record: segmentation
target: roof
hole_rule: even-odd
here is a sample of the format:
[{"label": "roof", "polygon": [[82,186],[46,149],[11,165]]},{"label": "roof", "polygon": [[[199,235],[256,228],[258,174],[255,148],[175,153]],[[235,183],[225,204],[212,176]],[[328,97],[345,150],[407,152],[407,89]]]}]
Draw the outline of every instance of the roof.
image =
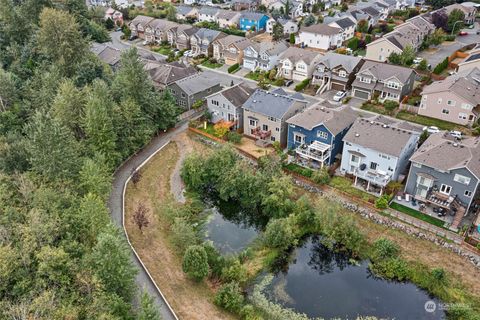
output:
[{"label": "roof", "polygon": [[192,75],[197,74],[197,72],[194,68],[190,66],[186,66],[179,64],[161,64],[157,67],[149,70],[149,76],[154,82],[165,86],[170,84],[176,81]]},{"label": "roof", "polygon": [[373,74],[374,77],[378,79],[383,80],[393,77],[395,77],[403,83],[406,83],[409,78],[414,71],[412,69],[400,66],[384,63],[367,60],[362,66],[359,72],[360,73],[367,71]]},{"label": "roof", "polygon": [[220,10],[217,16],[217,19],[220,19],[229,20],[235,17],[241,13],[235,11],[229,10]]},{"label": "roof", "polygon": [[287,50],[288,46],[282,41],[277,41],[279,42],[266,42],[254,43],[250,46],[256,51],[261,55],[261,54],[265,52],[270,55],[278,55]]},{"label": "roof", "polygon": [[341,110],[326,108],[317,104],[306,109],[287,120],[287,123],[299,126],[308,130],[311,130],[318,126],[323,124],[333,135],[336,135],[352,124],[357,117],[357,113],[348,107]]},{"label": "roof", "polygon": [[440,92],[451,92],[464,99],[471,103],[474,106],[480,104],[480,69],[474,67],[473,69],[457,74],[450,76],[443,80],[434,82],[423,89],[422,94],[426,94]]},{"label": "roof", "polygon": [[204,91],[217,85],[219,85],[219,80],[214,79],[210,76],[205,75],[202,73],[196,73],[196,74],[186,77],[180,80],[175,81],[175,85],[176,84],[188,95],[192,95],[196,93]]},{"label": "roof", "polygon": [[239,84],[227,88],[221,91],[214,94],[214,95],[218,95],[220,94],[222,95],[235,106],[237,107],[241,107],[255,91],[256,90],[248,86],[243,83],[239,83]]},{"label": "roof", "polygon": [[254,112],[273,117],[277,119],[282,119],[291,107],[297,102],[303,102],[306,106],[306,101],[295,99],[289,96],[266,91],[259,89],[257,89],[244,104],[242,108],[250,110]]},{"label": "roof", "polygon": [[198,28],[191,26],[193,25],[185,24],[181,24],[183,25],[179,25],[176,29],[175,32],[177,35],[183,32],[187,35],[190,36],[194,34],[198,31]]},{"label": "roof", "polygon": [[368,14],[373,17],[380,15],[380,13],[377,9],[372,6],[368,6],[368,7],[363,8],[360,10]]},{"label": "roof", "polygon": [[199,14],[210,15],[212,16],[217,14],[219,11],[219,9],[214,7],[204,6],[206,7],[201,7],[198,12]]},{"label": "roof", "polygon": [[186,15],[190,13],[194,8],[190,6],[182,5],[174,7],[176,8],[176,13],[183,15]]},{"label": "roof", "polygon": [[258,21],[262,19],[265,15],[266,16],[264,13],[256,12],[242,12],[241,19],[245,19]]},{"label": "roof", "polygon": [[349,18],[348,17],[344,17],[344,18],[339,19],[333,22],[335,23],[340,27],[343,29],[346,29],[351,27],[355,27],[356,24]]},{"label": "roof", "polygon": [[228,35],[220,39],[215,40],[219,43],[224,47],[231,46],[229,45],[235,44],[239,49],[243,49],[251,45],[251,41],[248,39],[244,37],[233,35]]},{"label": "roof", "polygon": [[350,74],[355,68],[362,60],[361,58],[349,55],[338,54],[332,52],[328,52],[320,58],[319,62],[323,63],[327,68],[332,69],[337,68],[335,67],[342,66]]},{"label": "roof", "polygon": [[141,15],[137,15],[130,23],[131,24],[136,25],[140,24],[144,26],[146,25],[153,20],[154,20],[154,18],[146,16]]},{"label": "roof", "polygon": [[120,50],[107,45],[105,47],[98,52],[96,54],[100,60],[112,66],[116,65],[121,59],[121,52]]},{"label": "roof", "polygon": [[456,141],[446,133],[442,132],[430,135],[417,151],[413,154],[410,160],[417,163],[443,171],[447,171],[459,168],[468,168],[476,177],[480,179],[480,137],[470,137],[460,141]]},{"label": "roof", "polygon": [[317,59],[321,57],[321,53],[295,47],[289,47],[288,49],[281,54],[281,59],[288,59],[294,63],[298,62],[299,61],[303,61],[307,64],[309,65]]},{"label": "roof", "polygon": [[394,125],[387,125],[372,118],[370,119],[357,119],[345,136],[343,140],[366,148],[397,157],[401,155],[402,152],[413,135],[419,136],[420,133],[398,128]]},{"label": "roof", "polygon": [[341,32],[341,29],[336,27],[332,27],[325,24],[315,24],[310,26],[301,28],[301,32],[307,32],[325,35],[333,35],[337,34]]},{"label": "roof", "polygon": [[211,42],[221,35],[224,35],[224,33],[220,31],[208,29],[206,28],[200,28],[194,35],[201,39],[206,39],[210,42]]}]

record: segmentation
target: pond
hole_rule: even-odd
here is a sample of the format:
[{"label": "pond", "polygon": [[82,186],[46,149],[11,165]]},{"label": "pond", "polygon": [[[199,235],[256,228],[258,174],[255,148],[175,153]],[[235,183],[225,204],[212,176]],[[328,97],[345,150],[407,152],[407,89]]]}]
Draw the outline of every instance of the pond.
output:
[{"label": "pond", "polygon": [[[355,262],[350,260],[345,254],[332,251],[322,244],[318,237],[311,237],[293,253],[293,260],[282,271],[277,273],[272,282],[264,291],[269,299],[298,312],[306,314],[310,317],[353,319],[358,316],[375,316],[379,318],[394,319],[445,319],[445,313],[439,310],[439,301],[430,297],[428,293],[418,288],[412,283],[389,281],[377,277],[368,270],[368,261]],[[425,305],[428,301],[435,301],[437,308],[435,312],[426,312]]]}]

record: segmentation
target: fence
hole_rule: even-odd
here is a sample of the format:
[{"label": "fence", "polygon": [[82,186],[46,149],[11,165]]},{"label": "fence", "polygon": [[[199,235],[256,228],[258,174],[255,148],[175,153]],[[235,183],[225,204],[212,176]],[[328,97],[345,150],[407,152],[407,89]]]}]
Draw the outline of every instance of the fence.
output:
[{"label": "fence", "polygon": [[410,113],[417,114],[419,109],[419,107],[417,106],[410,105],[406,103],[401,103],[399,106],[399,110],[402,111],[406,111]]}]

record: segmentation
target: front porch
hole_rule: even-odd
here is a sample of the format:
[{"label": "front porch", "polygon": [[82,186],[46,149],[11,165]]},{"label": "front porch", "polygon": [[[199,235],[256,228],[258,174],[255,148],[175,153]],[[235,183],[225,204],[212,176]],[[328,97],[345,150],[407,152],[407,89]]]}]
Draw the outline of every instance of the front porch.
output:
[{"label": "front porch", "polygon": [[295,150],[296,160],[297,163],[303,166],[312,168],[316,169],[323,168],[324,165],[328,165],[328,161],[331,155],[331,149],[330,145],[317,141],[312,142],[314,143],[308,144],[302,144],[298,146]]}]

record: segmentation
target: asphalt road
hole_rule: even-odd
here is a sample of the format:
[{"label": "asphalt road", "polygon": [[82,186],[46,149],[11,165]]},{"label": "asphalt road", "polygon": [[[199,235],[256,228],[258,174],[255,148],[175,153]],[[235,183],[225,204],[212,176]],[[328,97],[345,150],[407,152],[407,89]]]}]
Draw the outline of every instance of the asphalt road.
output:
[{"label": "asphalt road", "polygon": [[[108,202],[108,206],[110,210],[112,220],[116,226],[123,230],[123,191],[125,183],[129,177],[133,169],[135,169],[146,160],[160,148],[170,141],[170,139],[179,133],[186,130],[188,126],[188,122],[183,121],[179,126],[153,138],[151,142],[144,148],[121,165],[114,174],[112,189]],[[138,259],[133,252],[131,258],[133,263],[139,271],[136,280],[137,285],[139,289],[137,298],[138,300],[144,288],[154,299],[161,312],[162,316],[164,320],[177,320],[175,316],[169,309],[166,302],[147,273]]]}]

